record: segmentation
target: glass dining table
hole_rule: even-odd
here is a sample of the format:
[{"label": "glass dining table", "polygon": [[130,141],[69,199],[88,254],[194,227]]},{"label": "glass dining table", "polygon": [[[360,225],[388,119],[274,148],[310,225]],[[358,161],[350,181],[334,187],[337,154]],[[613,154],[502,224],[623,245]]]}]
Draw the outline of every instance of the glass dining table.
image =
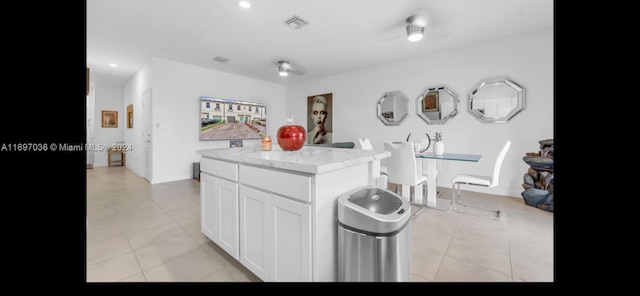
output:
[{"label": "glass dining table", "polygon": [[[483,155],[471,154],[449,153],[444,153],[441,155],[436,155],[431,152],[424,152],[422,153],[417,153],[415,157],[422,160],[426,160],[427,166],[427,202],[422,201],[423,206],[440,210],[446,210],[450,207],[451,200],[438,198],[439,193],[436,188],[437,184],[437,176],[440,170],[442,160],[455,161],[478,162]],[[417,162],[419,172],[423,171],[422,165],[423,161]],[[415,192],[419,192],[418,187]]]}]

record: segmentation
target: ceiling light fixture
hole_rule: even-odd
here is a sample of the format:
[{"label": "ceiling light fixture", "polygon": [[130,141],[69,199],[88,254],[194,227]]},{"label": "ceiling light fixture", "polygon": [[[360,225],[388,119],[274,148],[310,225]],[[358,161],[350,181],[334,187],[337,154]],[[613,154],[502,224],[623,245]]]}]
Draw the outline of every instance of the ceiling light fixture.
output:
[{"label": "ceiling light fixture", "polygon": [[243,8],[250,8],[251,6],[251,4],[247,1],[239,1],[238,5],[239,3],[239,7],[240,6]]},{"label": "ceiling light fixture", "polygon": [[288,76],[288,75],[290,68],[290,63],[287,61],[282,61],[282,60],[278,62],[278,67],[279,75],[282,76]]},{"label": "ceiling light fixture", "polygon": [[118,65],[114,63],[110,63],[109,66],[114,67],[118,67]]},{"label": "ceiling light fixture", "polygon": [[421,40],[423,37],[424,30],[426,26],[426,18],[422,15],[417,14],[409,17],[406,20],[406,30],[409,41],[414,42]]}]

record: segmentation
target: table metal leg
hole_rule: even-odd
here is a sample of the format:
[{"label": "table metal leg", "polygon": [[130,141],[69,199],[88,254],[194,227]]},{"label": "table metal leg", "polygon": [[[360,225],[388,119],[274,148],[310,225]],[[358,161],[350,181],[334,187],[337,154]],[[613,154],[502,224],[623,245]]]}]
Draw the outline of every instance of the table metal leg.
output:
[{"label": "table metal leg", "polygon": [[428,184],[427,189],[427,200],[426,207],[439,210],[445,211],[449,209],[451,202],[450,200],[442,199],[437,197],[441,194],[437,190],[437,175],[439,171],[437,167],[437,159],[426,159],[427,163],[427,180]]}]

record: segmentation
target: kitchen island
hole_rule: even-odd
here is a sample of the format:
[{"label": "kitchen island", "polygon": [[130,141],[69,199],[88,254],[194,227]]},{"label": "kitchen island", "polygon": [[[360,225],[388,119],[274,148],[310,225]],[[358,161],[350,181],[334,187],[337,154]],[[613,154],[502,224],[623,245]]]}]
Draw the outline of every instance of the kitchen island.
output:
[{"label": "kitchen island", "polygon": [[342,193],[364,186],[375,185],[380,172],[380,159],[391,156],[389,152],[377,150],[343,149],[305,146],[298,151],[283,151],[275,144],[272,151],[262,151],[260,146],[250,147],[201,150],[196,152],[201,156],[201,229],[204,234],[264,281],[337,281],[337,245],[336,200]]}]

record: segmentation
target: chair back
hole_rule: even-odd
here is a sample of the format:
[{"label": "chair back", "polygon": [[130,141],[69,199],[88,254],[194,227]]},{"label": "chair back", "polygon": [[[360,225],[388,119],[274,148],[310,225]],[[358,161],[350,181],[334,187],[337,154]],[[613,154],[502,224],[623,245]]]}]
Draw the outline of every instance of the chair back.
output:
[{"label": "chair back", "polygon": [[418,178],[417,166],[414,149],[414,142],[389,142],[385,141],[384,144],[385,150],[391,152],[391,156],[387,160],[387,166],[388,182],[399,184],[404,184],[414,186]]},{"label": "chair back", "polygon": [[499,176],[502,164],[511,144],[511,140],[507,140],[507,141],[500,152],[498,156],[494,165],[493,174],[491,179],[491,183],[489,187],[494,187],[498,185],[499,183]]},{"label": "chair back", "polygon": [[357,140],[359,140],[361,147],[362,150],[373,150],[372,144],[371,143],[369,139],[370,138],[360,138]]}]

